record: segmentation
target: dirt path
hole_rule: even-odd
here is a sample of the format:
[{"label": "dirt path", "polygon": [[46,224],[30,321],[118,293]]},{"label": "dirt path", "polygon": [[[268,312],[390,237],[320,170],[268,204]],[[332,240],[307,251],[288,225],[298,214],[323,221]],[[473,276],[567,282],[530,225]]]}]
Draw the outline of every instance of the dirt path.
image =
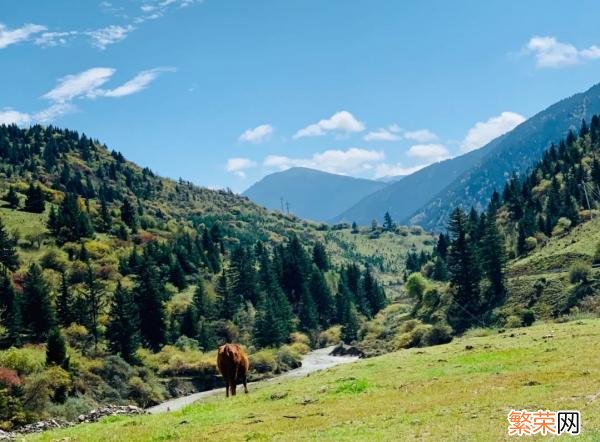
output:
[{"label": "dirt path", "polygon": [[[300,377],[316,371],[329,368],[337,365],[357,361],[358,357],[340,356],[330,356],[329,354],[334,348],[333,346],[312,351],[304,356],[301,367],[287,372],[264,381],[250,383],[248,386],[262,382],[269,382],[278,379]],[[149,413],[153,414],[177,410],[185,406],[209,397],[219,394],[225,395],[224,387],[173,399],[147,409]]]}]

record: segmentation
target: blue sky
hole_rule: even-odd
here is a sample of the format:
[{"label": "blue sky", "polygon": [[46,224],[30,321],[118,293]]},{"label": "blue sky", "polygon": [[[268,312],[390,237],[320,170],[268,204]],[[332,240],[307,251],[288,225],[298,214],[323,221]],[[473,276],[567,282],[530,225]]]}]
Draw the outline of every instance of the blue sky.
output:
[{"label": "blue sky", "polygon": [[128,158],[167,176],[187,179],[202,185],[243,190],[265,174],[298,165],[369,178],[408,173],[421,166],[474,149],[557,100],[589,88],[600,80],[600,34],[597,24],[600,4],[590,1],[568,2],[470,1],[284,0],[176,0],[50,1],[3,0],[0,21],[0,122],[54,124],[79,130],[124,153]]}]

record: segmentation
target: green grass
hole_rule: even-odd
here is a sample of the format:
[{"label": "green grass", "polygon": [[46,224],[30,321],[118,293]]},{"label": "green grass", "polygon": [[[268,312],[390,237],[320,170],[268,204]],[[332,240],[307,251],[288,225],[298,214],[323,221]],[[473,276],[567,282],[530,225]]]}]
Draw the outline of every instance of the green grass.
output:
[{"label": "green grass", "polygon": [[583,432],[580,441],[600,440],[600,345],[600,319],[587,319],[562,324],[548,323],[477,337],[466,337],[442,346],[401,351],[316,373],[301,379],[267,382],[251,387],[250,394],[228,399],[217,397],[176,412],[153,416],[109,418],[101,422],[32,436],[26,440],[110,441],[209,440],[310,440],[329,441],[352,440],[422,440],[475,441],[508,440],[506,415],[510,409],[577,409],[582,412]]}]

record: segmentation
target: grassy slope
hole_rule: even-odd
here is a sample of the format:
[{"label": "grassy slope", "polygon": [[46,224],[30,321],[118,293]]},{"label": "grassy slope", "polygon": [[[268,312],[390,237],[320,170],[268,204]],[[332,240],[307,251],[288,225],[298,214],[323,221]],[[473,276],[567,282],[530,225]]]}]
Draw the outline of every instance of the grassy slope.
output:
[{"label": "grassy slope", "polygon": [[[546,307],[558,304],[569,292],[572,286],[569,280],[569,268],[575,262],[585,262],[591,265],[596,247],[600,242],[600,216],[581,224],[576,227],[565,236],[552,238],[547,244],[525,257],[509,264],[508,271],[508,287],[510,295],[507,303],[515,305],[525,305],[534,292],[534,283],[543,277],[546,281],[546,285],[539,301],[538,312],[543,315],[552,308]],[[594,273],[598,273],[597,269]]]},{"label": "grassy slope", "polygon": [[[598,440],[600,436],[600,347],[596,345],[600,336],[600,320],[594,319],[562,324],[542,323],[527,328],[481,337],[466,337],[442,346],[402,351],[321,372],[302,379],[263,383],[253,388],[249,394],[226,400],[222,396],[175,412],[162,415],[130,418],[114,417],[99,423],[33,436],[28,440],[114,441],[127,439],[131,441],[186,440],[413,440],[506,440],[506,413],[511,409],[577,409],[582,412],[583,434],[578,440]],[[288,393],[283,399],[275,399],[272,393]],[[475,349],[467,350],[465,345],[471,345]]]}]

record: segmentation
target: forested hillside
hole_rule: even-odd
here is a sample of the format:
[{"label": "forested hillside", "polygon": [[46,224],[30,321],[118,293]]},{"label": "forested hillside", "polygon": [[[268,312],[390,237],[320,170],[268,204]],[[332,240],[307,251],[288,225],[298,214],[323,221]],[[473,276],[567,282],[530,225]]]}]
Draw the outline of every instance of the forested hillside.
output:
[{"label": "forested hillside", "polygon": [[1,384],[0,427],[11,428],[46,415],[71,417],[99,403],[134,401],[143,406],[161,401],[169,392],[157,376],[192,375],[214,382],[215,366],[211,351],[223,342],[241,342],[251,351],[256,373],[287,370],[297,364],[301,354],[320,341],[355,340],[361,323],[377,314],[389,301],[375,276],[377,270],[359,260],[332,260],[322,240],[327,229],[281,214],[273,214],[232,193],[199,188],[187,182],[168,180],[125,160],[123,155],[78,132],[51,127],[0,126],[0,196],[4,204],[0,211],[0,346]]},{"label": "forested hillside", "polygon": [[475,326],[504,326],[527,325],[539,318],[553,318],[579,311],[598,313],[597,297],[600,292],[598,274],[593,271],[592,264],[600,262],[600,239],[597,234],[597,223],[592,219],[600,207],[600,119],[594,115],[589,126],[583,121],[578,134],[569,132],[566,138],[550,148],[528,176],[521,178],[515,176],[506,184],[502,193],[494,192],[485,212],[479,213],[473,208],[468,214],[457,208],[452,212],[447,234],[441,234],[433,255],[408,253],[407,270],[416,272],[408,277],[407,288],[416,303],[411,316],[426,323],[441,324],[448,323],[458,333]]}]

